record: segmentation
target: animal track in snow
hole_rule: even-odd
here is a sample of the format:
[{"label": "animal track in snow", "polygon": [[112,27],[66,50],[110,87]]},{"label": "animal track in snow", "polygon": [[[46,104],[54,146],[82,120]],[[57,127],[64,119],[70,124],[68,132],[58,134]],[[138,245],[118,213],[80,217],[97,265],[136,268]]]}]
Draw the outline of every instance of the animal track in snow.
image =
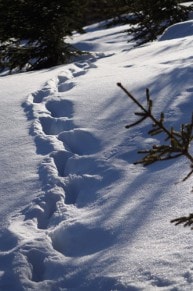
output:
[{"label": "animal track in snow", "polygon": [[[52,232],[50,234],[52,240],[53,246],[55,249],[63,254],[67,257],[78,257],[90,255],[104,249],[113,243],[113,236],[110,231],[104,230],[100,228],[96,229],[90,229],[89,226],[83,225],[79,223],[74,224],[70,225],[65,225],[65,223],[59,227],[61,228],[56,229]],[[100,238],[103,237],[103,240]]]},{"label": "animal track in snow", "polygon": [[58,118],[61,117],[65,117],[72,118],[73,116],[74,111],[73,108],[73,104],[70,100],[66,100],[67,99],[63,100],[51,100],[46,103],[46,107],[50,112],[52,117]]},{"label": "animal track in snow", "polygon": [[[10,250],[15,248],[17,246],[18,240],[17,236],[13,236],[15,235],[13,234],[7,229],[2,229],[0,233],[0,251],[3,252],[10,251]],[[0,266],[1,268],[1,263]]]},{"label": "animal track in snow", "polygon": [[39,173],[40,173],[40,177],[43,183],[48,183],[43,185],[43,191],[42,195],[38,196],[31,204],[22,211],[22,213],[25,217],[25,220],[31,220],[36,219],[37,223],[37,227],[40,229],[45,229],[48,227],[50,220],[53,216],[57,210],[58,206],[58,205],[61,201],[62,205],[65,199],[64,186],[56,174],[55,174],[48,169],[43,165],[40,166]]},{"label": "animal track in snow", "polygon": [[61,82],[63,83],[59,83],[58,86],[58,92],[65,92],[71,90],[75,85],[75,83],[73,82]]},{"label": "animal track in snow", "polygon": [[[97,161],[92,159],[94,158],[90,156],[79,156],[64,150],[62,151],[58,151],[54,152],[50,155],[53,159],[58,172],[58,176],[65,179],[62,186],[64,190],[64,200],[65,204],[76,204],[79,208],[84,204],[91,202],[95,198],[93,194],[91,194],[91,189],[95,189],[98,186],[102,179],[99,173],[103,170],[103,166],[101,165],[95,168],[98,174],[98,175],[92,170],[94,165]],[[83,203],[79,202],[78,199],[79,196],[81,196],[81,201],[86,201]]]},{"label": "animal track in snow", "polygon": [[81,155],[86,155],[93,154],[100,150],[100,146],[99,142],[95,136],[87,130],[78,128],[72,130],[61,132],[63,133],[59,134],[58,139],[64,143],[64,145],[68,147],[68,151],[69,150],[74,153]]},{"label": "animal track in snow", "polygon": [[26,253],[26,256],[28,260],[28,262],[31,266],[32,270],[32,276],[31,280],[35,282],[41,282],[43,279],[43,275],[45,270],[44,261],[46,257],[46,254],[41,251],[42,250],[36,249],[32,249]]},{"label": "animal track in snow", "polygon": [[82,70],[78,71],[73,73],[75,74],[72,74],[75,76],[73,77],[78,77],[86,74],[86,72]]},{"label": "animal track in snow", "polygon": [[43,102],[44,98],[48,97],[56,92],[56,81],[54,79],[50,79],[44,86],[42,89],[38,90],[33,93],[32,92],[33,99],[33,103],[39,103]]},{"label": "animal track in snow", "polygon": [[[64,161],[65,166],[63,169],[63,176],[65,177],[69,175],[74,175],[81,176],[89,173],[91,175],[95,175],[96,173],[100,173],[99,174],[105,169],[103,161],[100,160],[95,158],[91,155],[84,155],[80,156],[80,155],[69,153],[71,152],[66,152],[69,156],[67,160]],[[60,155],[61,161],[62,163],[62,159]]]},{"label": "animal track in snow", "polygon": [[80,72],[84,73],[82,72],[86,73],[87,70],[91,68],[97,68],[96,64],[95,64],[91,61],[88,61],[84,62],[76,62],[75,64],[78,68],[83,69],[77,72],[73,74],[76,74],[74,75],[78,74],[78,77]]},{"label": "animal track in snow", "polygon": [[[27,219],[32,219],[36,218],[38,228],[43,229],[47,228],[51,219],[58,211],[59,205],[70,205],[77,203],[79,195],[94,197],[90,191],[93,187],[97,187],[101,177],[95,173],[90,173],[90,168],[89,163],[92,163],[92,157],[88,162],[87,155],[91,156],[100,150],[100,145],[98,140],[89,129],[76,128],[73,120],[74,116],[74,106],[73,101],[68,99],[63,93],[73,89],[76,85],[75,77],[83,76],[91,68],[96,66],[92,63],[97,59],[91,57],[89,61],[76,62],[63,71],[56,77],[48,81],[43,88],[31,94],[24,106],[24,108],[29,117],[34,120],[31,131],[34,137],[38,154],[46,156],[39,167],[39,176],[42,183],[42,188],[44,195],[35,200],[23,213]],[[80,155],[83,159],[75,159]],[[80,207],[85,205],[78,202]],[[90,201],[88,197],[86,201]]]},{"label": "animal track in snow", "polygon": [[45,97],[47,97],[52,93],[51,90],[47,89],[41,89],[43,90],[36,91],[36,92],[32,94],[33,98],[33,102],[36,103],[41,103]]},{"label": "animal track in snow", "polygon": [[47,138],[46,138],[42,135],[40,136],[36,135],[34,139],[34,141],[36,145],[36,153],[42,155],[46,155],[55,150],[55,143],[51,140]]},{"label": "animal track in snow", "polygon": [[65,119],[61,119],[49,117],[40,117],[40,121],[43,131],[46,135],[57,135],[62,132],[70,130],[75,127],[74,126],[72,121],[64,118]]},{"label": "animal track in snow", "polygon": [[65,175],[65,170],[66,164],[69,158],[70,159],[73,155],[73,154],[67,151],[63,151],[65,150],[61,151],[53,152],[51,155],[52,158],[53,156],[54,162],[55,163],[58,173],[58,174],[60,177],[64,177]]},{"label": "animal track in snow", "polygon": [[84,174],[82,175],[73,175],[69,174],[68,179],[65,184],[64,186],[65,194],[65,204],[76,204],[76,206],[80,208],[94,201],[95,198],[94,191],[102,180],[101,176],[97,175]]},{"label": "animal track in snow", "polygon": [[[49,254],[57,255],[55,250],[68,257],[77,257],[90,255],[99,252],[110,245],[113,240],[113,236],[110,232],[100,228],[94,229],[91,227],[75,222],[79,219],[78,215],[83,213],[82,208],[94,202],[98,194],[97,191],[101,184],[103,174],[106,169],[102,163],[96,159],[95,155],[101,148],[100,142],[92,131],[87,128],[78,128],[74,121],[75,115],[73,99],[68,99],[68,91],[73,89],[76,85],[76,77],[82,76],[92,67],[96,67],[91,60],[70,65],[56,77],[47,82],[44,87],[29,95],[28,99],[23,106],[28,118],[33,121],[30,132],[34,138],[37,153],[43,156],[40,164],[38,173],[42,188],[35,199],[22,212],[22,222],[26,229],[22,230],[22,242],[20,251],[20,265],[15,268],[19,276],[25,276],[36,287],[41,289],[41,282],[45,280],[47,269],[46,259],[49,259]],[[16,242],[8,247],[13,249]],[[105,240],[101,241],[101,235]]]}]

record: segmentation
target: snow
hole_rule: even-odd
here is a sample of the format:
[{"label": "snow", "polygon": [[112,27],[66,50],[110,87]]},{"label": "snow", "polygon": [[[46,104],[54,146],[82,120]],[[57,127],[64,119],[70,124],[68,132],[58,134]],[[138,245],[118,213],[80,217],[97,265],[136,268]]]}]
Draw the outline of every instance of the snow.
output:
[{"label": "snow", "polygon": [[174,39],[179,38],[185,38],[189,36],[192,36],[193,32],[193,22],[192,20],[181,23],[178,23],[171,26],[167,29],[166,29],[165,33],[161,36],[159,40],[161,41]]},{"label": "snow", "polygon": [[90,55],[76,60],[70,64],[40,71],[1,77],[0,81],[1,93],[0,122],[1,126],[0,155],[1,170],[0,195],[0,290],[18,291],[23,290],[106,290],[193,290],[193,279],[192,234],[190,230],[171,225],[169,220],[192,212],[192,177],[182,183],[182,179],[189,171],[189,165],[186,160],[180,159],[152,165],[146,168],[132,163],[139,159],[138,151],[160,141],[147,135],[148,122],[128,130],[124,126],[136,120],[133,113],[136,108],[115,83],[120,82],[141,101],[145,101],[145,88],[149,87],[154,104],[154,111],[158,116],[160,112],[165,111],[168,126],[179,127],[181,122],[189,122],[192,110],[193,85],[192,87],[193,61],[192,54],[193,36],[186,31],[191,31],[192,22],[188,21],[169,28],[157,41],[132,50],[133,43],[127,43],[126,25],[106,29],[99,24],[86,27],[86,34],[76,34],[70,42],[79,48],[91,51]]},{"label": "snow", "polygon": [[179,5],[188,6],[186,7],[193,5],[193,2],[191,1],[187,1],[189,2],[183,2]]}]

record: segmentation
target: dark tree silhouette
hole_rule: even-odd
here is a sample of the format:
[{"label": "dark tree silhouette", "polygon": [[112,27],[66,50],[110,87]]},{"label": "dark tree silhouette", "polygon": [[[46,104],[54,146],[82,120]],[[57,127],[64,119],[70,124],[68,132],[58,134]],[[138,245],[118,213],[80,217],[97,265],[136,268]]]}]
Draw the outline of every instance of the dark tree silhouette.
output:
[{"label": "dark tree silhouette", "polygon": [[142,44],[146,42],[155,40],[167,27],[171,25],[188,19],[188,13],[190,9],[186,7],[179,5],[179,1],[175,0],[135,0],[131,6],[131,9],[134,14],[135,18],[135,25],[128,30],[129,33],[135,36],[131,39],[137,41],[138,45]]},{"label": "dark tree silhouette", "polygon": [[37,1],[31,0],[0,0],[0,62],[1,68],[7,67],[11,70],[25,68],[29,70],[58,65],[64,63],[69,56],[76,53],[72,47],[65,43],[64,37],[71,35],[74,30],[81,30],[83,21],[84,1],[78,0],[52,0],[48,1],[42,0]]}]

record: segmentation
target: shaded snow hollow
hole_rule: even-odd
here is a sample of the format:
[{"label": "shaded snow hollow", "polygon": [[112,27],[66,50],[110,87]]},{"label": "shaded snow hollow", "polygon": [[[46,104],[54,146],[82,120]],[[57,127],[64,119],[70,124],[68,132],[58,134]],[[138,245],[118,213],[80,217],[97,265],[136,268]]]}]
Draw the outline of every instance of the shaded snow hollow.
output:
[{"label": "shaded snow hollow", "polygon": [[193,262],[192,249],[193,239],[190,230],[175,227],[169,223],[170,219],[192,212],[192,178],[181,184],[181,180],[189,170],[189,164],[181,159],[153,165],[148,168],[132,165],[139,158],[137,150],[160,142],[154,138],[150,138],[146,133],[149,127],[148,123],[140,125],[137,129],[126,130],[125,125],[136,120],[133,112],[136,108],[115,84],[120,81],[141,101],[145,100],[144,88],[149,87],[155,106],[154,110],[156,115],[162,111],[166,112],[167,124],[176,127],[182,122],[188,122],[192,111],[193,85],[192,51],[193,37],[190,32],[192,28],[192,21],[170,27],[160,39],[168,41],[159,41],[131,50],[133,43],[128,44],[124,26],[106,29],[97,25],[89,26],[83,35],[76,34],[71,42],[79,48],[93,51],[90,55],[78,60],[71,64],[37,72],[8,76],[0,78],[1,92],[1,106],[0,110],[1,128],[0,154],[1,168],[0,197],[1,201],[0,260],[0,290],[18,291],[23,290],[89,290],[103,291],[118,290],[193,290]]}]

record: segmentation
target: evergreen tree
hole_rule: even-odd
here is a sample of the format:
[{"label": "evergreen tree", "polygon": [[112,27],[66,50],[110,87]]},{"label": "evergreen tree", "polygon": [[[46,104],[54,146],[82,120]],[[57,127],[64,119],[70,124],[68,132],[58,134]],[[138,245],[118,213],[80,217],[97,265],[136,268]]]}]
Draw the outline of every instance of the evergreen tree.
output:
[{"label": "evergreen tree", "polygon": [[129,33],[134,34],[134,41],[135,39],[139,45],[146,42],[155,40],[167,27],[175,23],[187,20],[188,16],[188,8],[179,5],[177,0],[136,0],[132,5],[132,10],[135,16],[136,23],[130,30],[129,28]]},{"label": "evergreen tree", "polygon": [[74,30],[80,31],[83,23],[84,1],[78,0],[41,0],[37,1],[31,0],[0,0],[0,61],[1,67],[7,67],[11,70],[16,68],[21,69],[26,66],[29,70],[58,65],[64,63],[71,54],[75,53],[72,48],[64,42],[64,37],[72,34]]},{"label": "evergreen tree", "polygon": [[87,3],[87,15],[85,15],[86,24],[94,23],[95,22],[112,18],[120,18],[121,15],[130,11],[130,6],[132,2],[132,0],[88,0]]}]

